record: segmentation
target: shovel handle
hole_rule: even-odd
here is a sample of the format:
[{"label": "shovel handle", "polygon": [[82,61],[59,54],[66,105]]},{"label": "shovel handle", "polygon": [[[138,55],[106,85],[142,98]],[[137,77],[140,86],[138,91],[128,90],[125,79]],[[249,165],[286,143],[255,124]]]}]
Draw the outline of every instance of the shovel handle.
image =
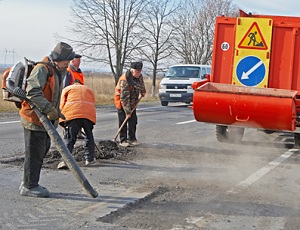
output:
[{"label": "shovel handle", "polygon": [[[94,141],[94,145],[98,152],[99,152],[100,156],[104,158],[105,156],[96,143]],[[84,131],[80,130],[80,133],[86,137],[86,133]]]}]

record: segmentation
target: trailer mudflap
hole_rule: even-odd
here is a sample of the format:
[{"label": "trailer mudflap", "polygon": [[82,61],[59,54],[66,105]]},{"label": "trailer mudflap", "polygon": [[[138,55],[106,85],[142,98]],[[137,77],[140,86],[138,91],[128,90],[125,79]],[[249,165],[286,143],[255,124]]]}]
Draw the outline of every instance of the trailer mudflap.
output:
[{"label": "trailer mudflap", "polygon": [[193,100],[193,109],[195,119],[200,122],[206,122],[218,124],[240,126],[244,127],[268,129],[273,130],[279,130],[294,131],[296,128],[296,97],[297,91],[269,88],[261,88],[238,86],[234,85],[208,82],[194,90]]}]

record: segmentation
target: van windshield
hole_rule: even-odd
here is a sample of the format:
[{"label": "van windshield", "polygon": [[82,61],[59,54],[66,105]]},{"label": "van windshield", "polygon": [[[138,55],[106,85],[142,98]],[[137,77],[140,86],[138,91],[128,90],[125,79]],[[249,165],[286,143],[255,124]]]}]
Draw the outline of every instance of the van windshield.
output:
[{"label": "van windshield", "polygon": [[173,66],[175,67],[171,67],[166,74],[166,77],[171,78],[199,78],[201,73],[200,68],[200,67],[182,66]]}]

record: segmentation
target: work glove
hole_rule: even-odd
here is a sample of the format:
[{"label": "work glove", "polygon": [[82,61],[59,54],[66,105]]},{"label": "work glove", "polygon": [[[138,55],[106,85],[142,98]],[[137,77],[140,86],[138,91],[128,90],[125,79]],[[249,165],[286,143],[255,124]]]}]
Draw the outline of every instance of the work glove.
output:
[{"label": "work glove", "polygon": [[51,120],[55,120],[59,119],[59,114],[56,108],[54,107],[51,108],[51,109],[47,114],[48,119]]}]

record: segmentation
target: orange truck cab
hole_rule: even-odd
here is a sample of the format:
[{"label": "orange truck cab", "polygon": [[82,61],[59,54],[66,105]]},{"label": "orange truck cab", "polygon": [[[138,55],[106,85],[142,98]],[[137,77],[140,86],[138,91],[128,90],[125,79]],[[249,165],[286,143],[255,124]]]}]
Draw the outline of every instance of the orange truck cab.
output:
[{"label": "orange truck cab", "polygon": [[256,128],[271,131],[283,131],[295,133],[295,144],[300,146],[300,92],[300,17],[293,17],[247,14],[240,10],[240,17],[216,17],[211,74],[207,83],[197,82],[193,84],[194,93],[193,98],[193,110],[195,119],[200,122],[207,122],[216,124],[216,135],[218,140],[222,142],[236,142],[242,139],[245,127]]}]

